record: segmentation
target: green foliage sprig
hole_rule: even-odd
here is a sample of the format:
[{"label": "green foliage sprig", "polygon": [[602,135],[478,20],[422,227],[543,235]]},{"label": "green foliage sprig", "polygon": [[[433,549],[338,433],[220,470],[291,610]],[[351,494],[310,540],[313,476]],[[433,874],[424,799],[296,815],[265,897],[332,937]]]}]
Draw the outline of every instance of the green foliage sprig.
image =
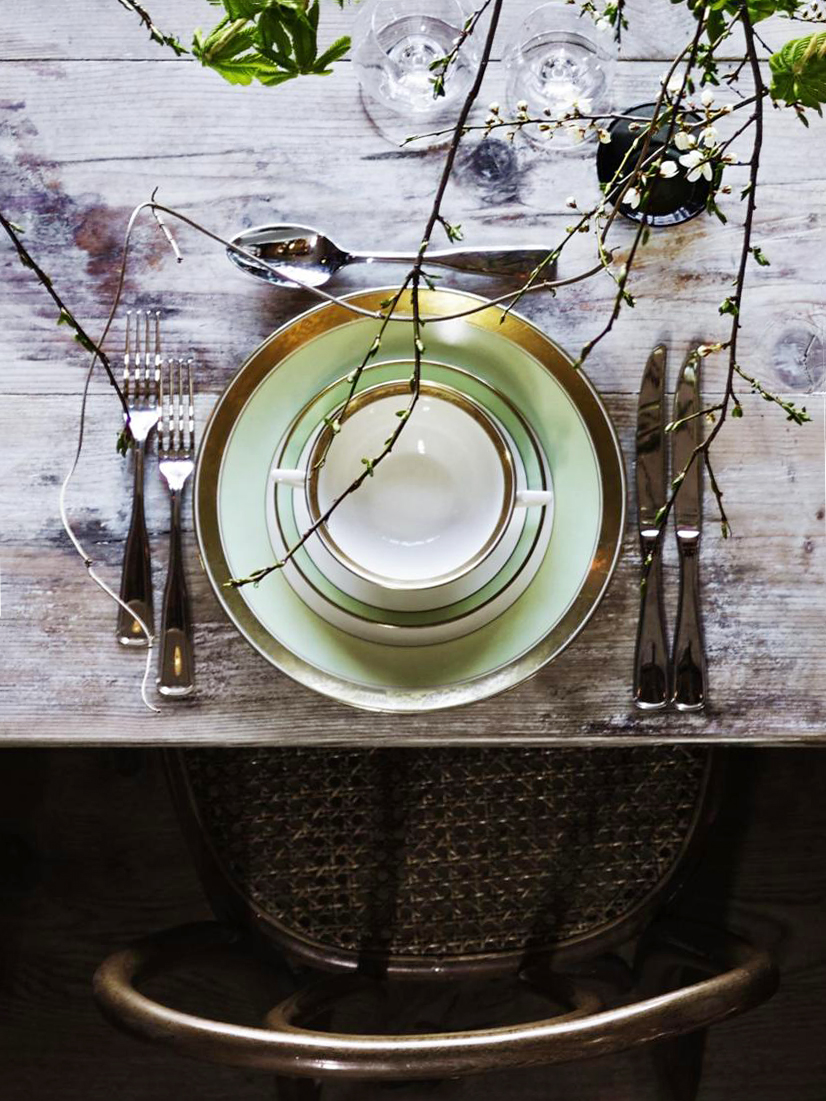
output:
[{"label": "green foliage sprig", "polygon": [[267,86],[279,85],[298,76],[307,74],[324,75],[330,73],[332,64],[342,58],[350,49],[350,37],[342,36],[320,54],[318,46],[319,0],[209,0],[213,5],[223,7],[225,15],[209,33],[197,29],[193,35],[192,53],[205,66],[212,69],[232,84],[248,85],[255,80]]},{"label": "green foliage sprig", "polygon": [[770,64],[772,75],[771,93],[774,98],[789,104],[813,109],[822,114],[822,104],[826,103],[826,30],[808,36],[790,41],[771,57]]}]

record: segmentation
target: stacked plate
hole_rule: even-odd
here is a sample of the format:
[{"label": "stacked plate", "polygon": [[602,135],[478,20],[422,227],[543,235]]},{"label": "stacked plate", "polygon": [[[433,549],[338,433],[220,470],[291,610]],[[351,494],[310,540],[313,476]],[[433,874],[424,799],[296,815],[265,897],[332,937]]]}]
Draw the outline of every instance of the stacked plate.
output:
[{"label": "stacked plate", "polygon": [[[421,292],[427,346],[420,397],[391,453],[352,495],[345,491],[381,451],[410,400],[410,325],[391,321],[381,343],[383,358],[364,371],[354,399],[348,402],[349,376],[374,338],[379,323],[336,306],[321,306],[279,330],[249,358],[219,400],[204,437],[196,479],[196,523],[203,560],[221,602],[240,631],[274,664],[304,684],[356,707],[402,711],[430,710],[471,702],[513,686],[538,670],[575,636],[594,610],[614,568],[623,525],[625,496],[622,458],[612,426],[595,392],[562,352],[528,322],[493,307],[454,318],[480,306],[480,300],[451,291]],[[285,565],[256,586],[226,588],[225,582],[283,558],[310,528],[313,532]],[[352,296],[358,306],[378,310],[386,290]]]},{"label": "stacked plate", "polygon": [[[540,565],[552,531],[553,498],[548,463],[531,429],[515,407],[486,383],[449,365],[424,360],[421,395],[392,452],[356,493],[349,496],[296,554],[283,571],[295,592],[325,620],[360,638],[397,646],[429,645],[467,635],[502,614],[525,591]],[[271,473],[274,487],[267,501],[267,516],[274,556],[280,559],[363,471],[362,458],[379,455],[409,402],[412,361],[382,363],[365,371],[357,398],[347,405],[334,438],[330,427],[341,415],[350,385],[345,377],[324,390],[294,421],[279,444]]]}]

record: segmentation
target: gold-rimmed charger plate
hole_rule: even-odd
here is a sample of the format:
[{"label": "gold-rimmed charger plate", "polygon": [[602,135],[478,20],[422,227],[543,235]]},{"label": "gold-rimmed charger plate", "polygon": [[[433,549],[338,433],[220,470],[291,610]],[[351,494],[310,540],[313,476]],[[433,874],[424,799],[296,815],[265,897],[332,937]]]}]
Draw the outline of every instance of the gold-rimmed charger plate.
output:
[{"label": "gold-rimmed charger plate", "polygon": [[[554,343],[525,319],[492,306],[459,320],[434,320],[480,306],[481,299],[455,291],[421,291],[420,304],[425,317],[427,354],[478,375],[511,399],[533,426],[550,463],[556,494],[554,531],[542,565],[527,591],[500,617],[470,636],[426,647],[391,647],[355,638],[327,623],[298,599],[283,576],[276,572],[256,587],[226,588],[228,578],[247,574],[272,560],[265,513],[271,451],[296,412],[317,392],[358,364],[375,336],[379,323],[332,304],[312,309],[273,334],[245,362],[218,401],[206,429],[196,471],[195,518],[202,559],[220,602],[241,633],[274,665],[304,685],[353,706],[382,711],[427,711],[467,704],[513,687],[538,671],[577,635],[594,611],[612,575],[619,552],[625,513],[625,486],[622,454],[607,412],[585,376]],[[397,359],[410,355],[410,325],[403,321],[391,321],[382,341],[382,358]],[[383,289],[349,296],[355,304],[377,311],[390,292]],[[409,295],[399,306],[409,314]]]}]

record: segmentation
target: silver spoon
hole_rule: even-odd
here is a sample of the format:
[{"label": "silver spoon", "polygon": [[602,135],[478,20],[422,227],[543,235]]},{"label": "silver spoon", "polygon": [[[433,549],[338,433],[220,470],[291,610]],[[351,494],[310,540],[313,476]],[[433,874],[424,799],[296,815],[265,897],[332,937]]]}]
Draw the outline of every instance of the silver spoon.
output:
[{"label": "silver spoon", "polygon": [[[306,226],[284,224],[250,228],[232,238],[232,243],[273,266],[276,270],[258,265],[255,260],[227,248],[228,256],[241,270],[277,286],[288,287],[296,285],[295,281],[315,287],[323,286],[344,266],[355,263],[401,262],[413,265],[415,253],[370,253],[345,251],[317,230]],[[451,248],[427,251],[426,267],[436,265],[467,273],[525,279],[547,258],[551,250],[506,247],[473,249]],[[543,278],[553,278],[554,265],[549,263],[543,271]]]}]

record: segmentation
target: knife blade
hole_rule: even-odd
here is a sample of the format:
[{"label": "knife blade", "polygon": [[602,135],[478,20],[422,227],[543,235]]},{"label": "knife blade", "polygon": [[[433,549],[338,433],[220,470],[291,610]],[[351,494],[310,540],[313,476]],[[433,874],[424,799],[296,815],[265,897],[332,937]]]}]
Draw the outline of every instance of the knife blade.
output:
[{"label": "knife blade", "polygon": [[701,358],[692,350],[683,364],[675,393],[673,416],[674,423],[682,421],[672,433],[672,478],[676,479],[690,466],[677,492],[674,504],[675,527],[680,559],[680,591],[672,663],[674,676],[672,698],[676,708],[685,711],[699,711],[705,706],[707,690],[707,670],[699,594],[699,550],[702,521],[703,466],[702,456],[691,457],[703,439],[702,417],[694,415],[701,411],[700,372]]},{"label": "knife blade", "polygon": [[664,345],[657,345],[650,355],[643,374],[639,395],[636,440],[636,475],[640,547],[642,559],[642,583],[637,636],[635,649],[633,693],[634,703],[639,709],[648,711],[664,709],[669,700],[670,682],[662,583],[662,562],[658,547],[657,517],[667,500],[666,452],[664,428],[664,407],[667,354]]}]

